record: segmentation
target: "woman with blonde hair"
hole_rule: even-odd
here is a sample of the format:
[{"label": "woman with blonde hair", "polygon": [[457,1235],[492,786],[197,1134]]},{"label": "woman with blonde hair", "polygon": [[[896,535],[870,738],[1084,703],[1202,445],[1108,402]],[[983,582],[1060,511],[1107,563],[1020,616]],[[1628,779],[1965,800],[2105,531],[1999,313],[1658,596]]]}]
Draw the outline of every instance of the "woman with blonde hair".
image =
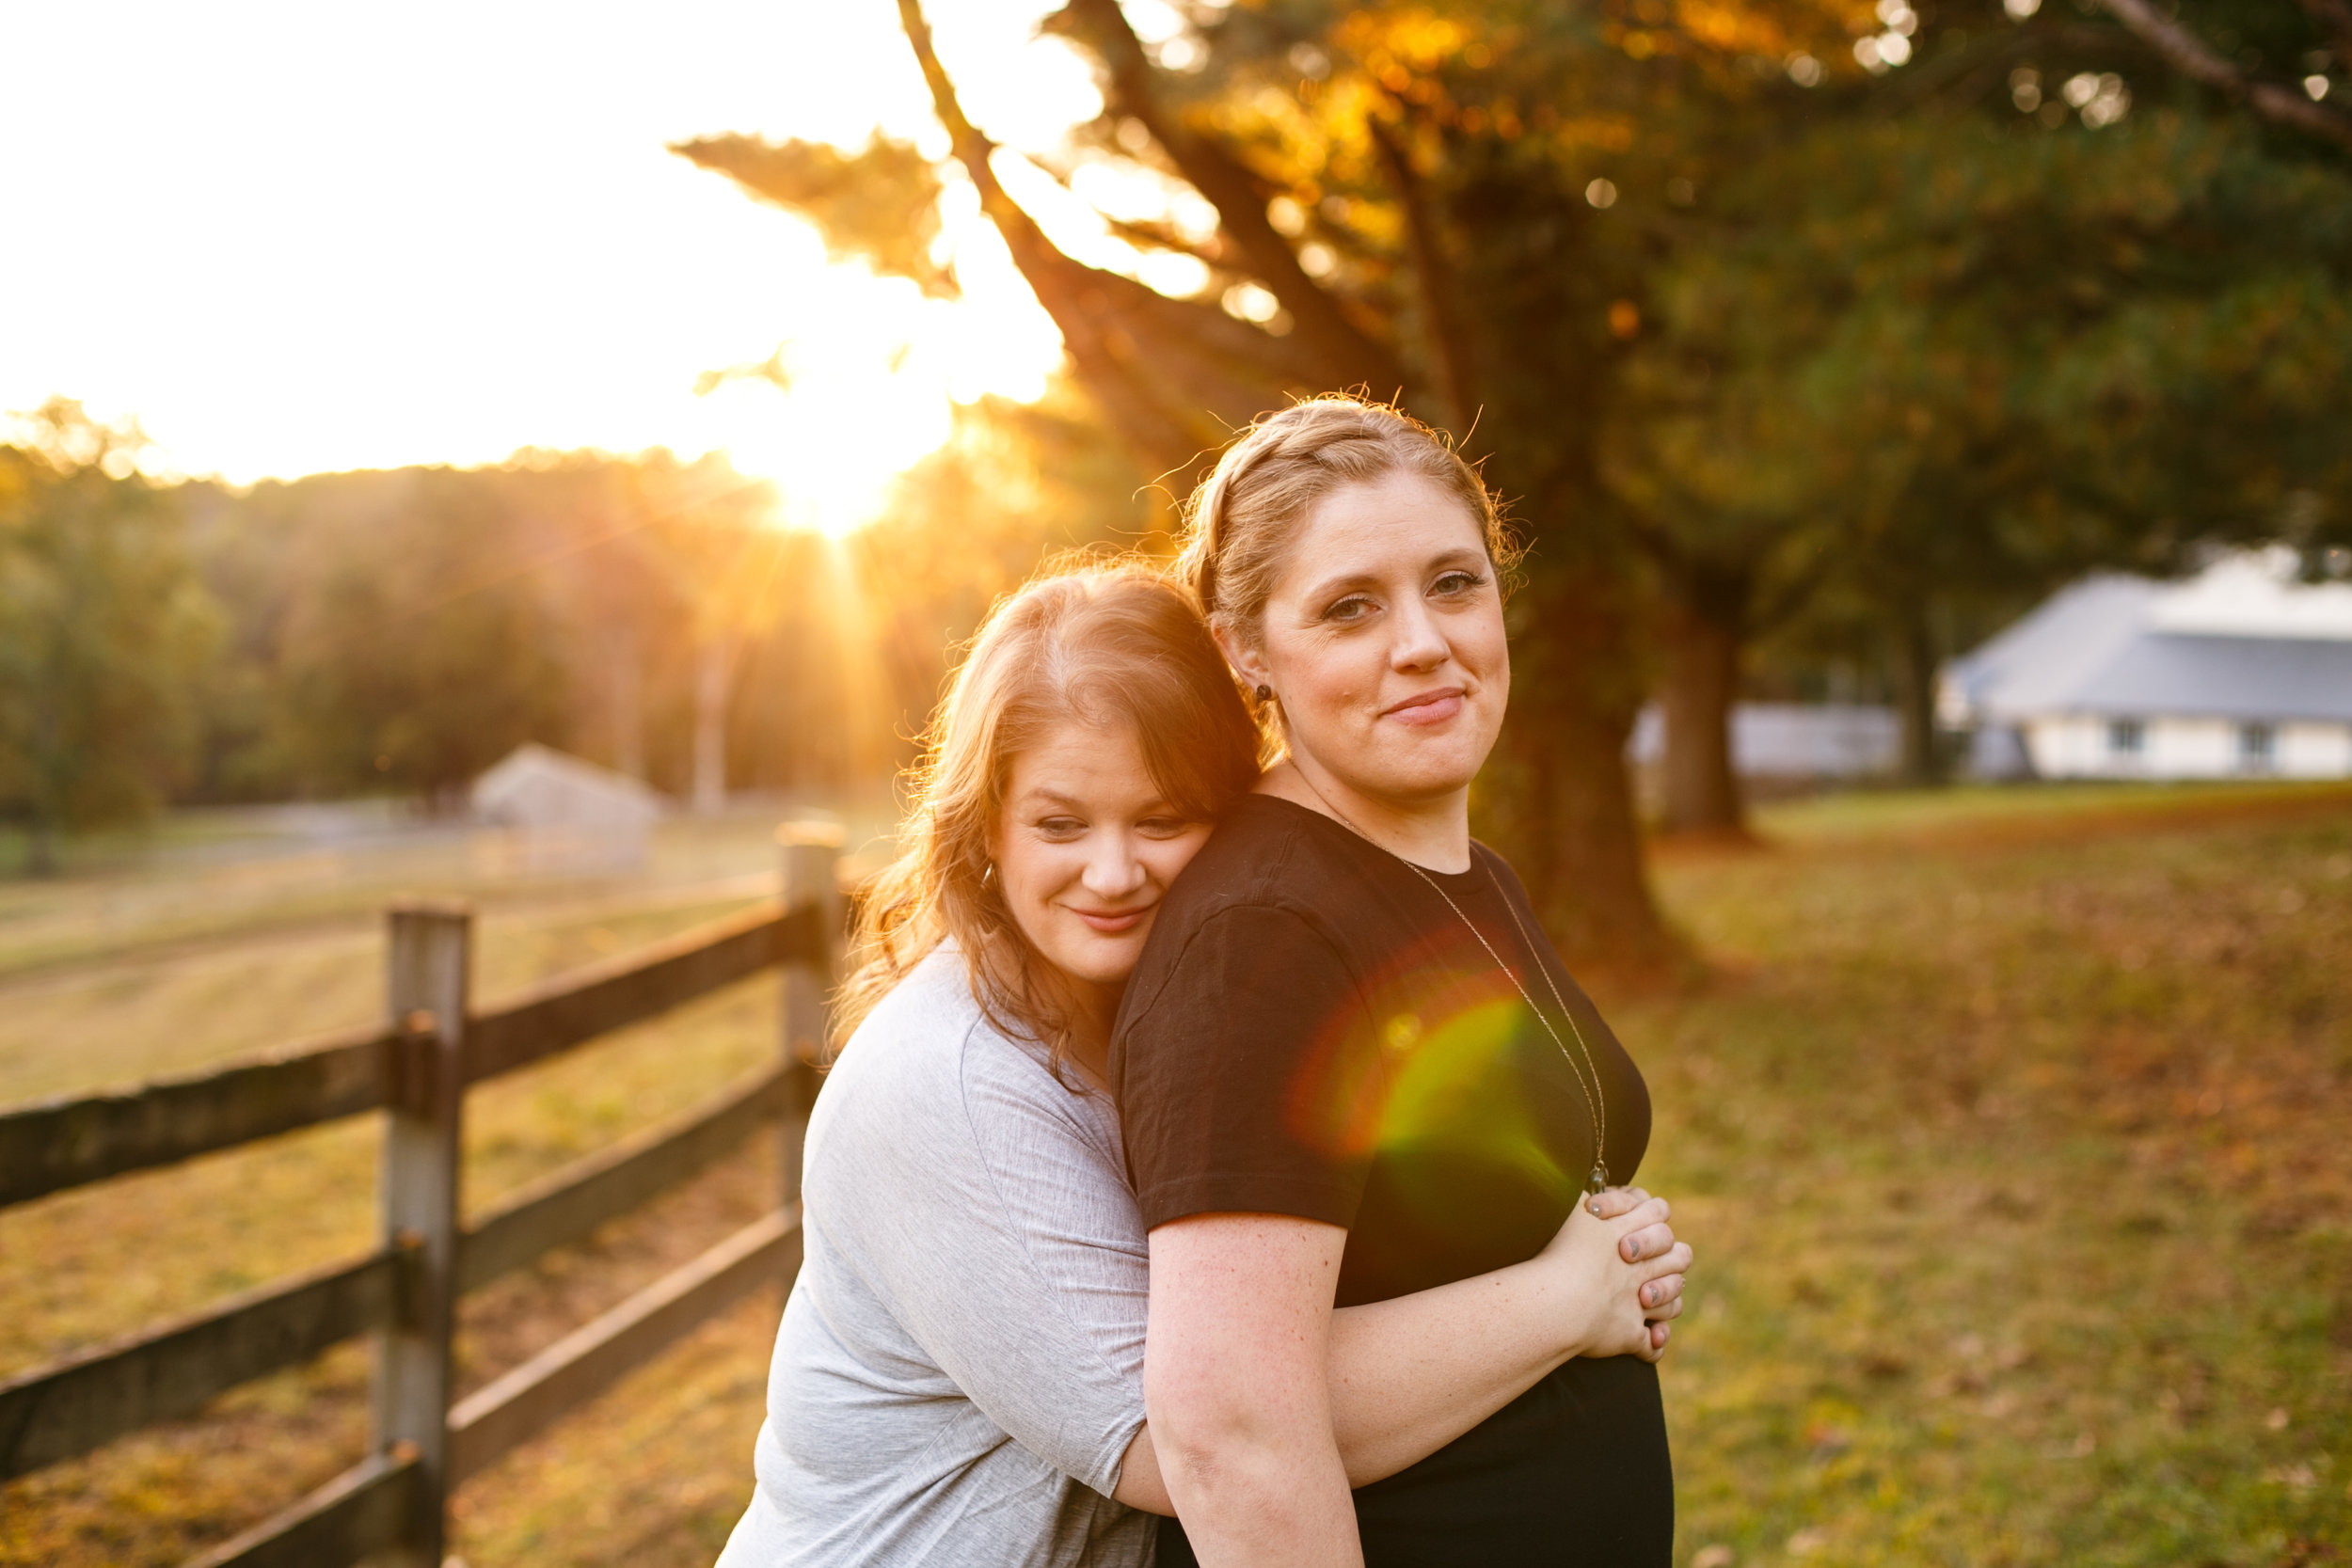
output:
[{"label": "woman with blonde hair", "polygon": [[1336,1437],[1327,1370],[1348,1313],[1413,1299],[1538,1255],[1565,1218],[1633,1174],[1647,1147],[1651,1109],[1642,1075],[1551,949],[1511,867],[1469,834],[1468,795],[1504,719],[1511,674],[1502,604],[1513,547],[1482,479],[1440,436],[1392,408],[1333,396],[1269,415],[1226,451],[1190,506],[1182,567],[1231,665],[1279,730],[1283,751],[1171,889],[1126,990],[1108,1065],[1151,1258],[1147,1404],[1158,1461],[1184,1530],[1161,1535],[1161,1564],[1328,1565],[1668,1564],[1673,1547],[1673,1481],[1654,1354],[1565,1357],[1433,1453],[1368,1487]]},{"label": "woman with blonde hair", "polygon": [[[1147,1249],[1104,1082],[1111,1028],[1126,982],[1177,877],[1258,778],[1260,733],[1188,596],[1154,572],[1123,564],[1051,575],[1000,602],[976,639],[932,726],[899,858],[863,899],[842,1013],[852,1033],[818,1100],[804,1146],[804,1259],[781,1321],[755,1465],[758,1484],[721,1564],[1143,1565],[1154,1553],[1152,1512],[1169,1512],[1145,1410]],[[1630,1193],[1574,1218],[1532,1257],[1446,1290],[1340,1314],[1330,1359],[1332,1439],[1356,1481],[1376,1480],[1439,1448],[1573,1354],[1652,1352],[1639,1291],[1679,1292],[1681,1261],[1656,1206]],[[1649,1243],[1647,1262],[1627,1263],[1617,1248],[1630,1238]]]}]

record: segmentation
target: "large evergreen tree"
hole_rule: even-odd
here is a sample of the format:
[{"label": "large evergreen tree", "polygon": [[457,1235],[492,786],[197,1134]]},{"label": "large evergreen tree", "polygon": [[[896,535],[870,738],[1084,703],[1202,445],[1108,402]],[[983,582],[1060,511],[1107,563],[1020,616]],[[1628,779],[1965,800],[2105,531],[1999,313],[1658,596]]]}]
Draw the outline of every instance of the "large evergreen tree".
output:
[{"label": "large evergreen tree", "polygon": [[[2340,170],[2211,118],[2218,89],[2183,88],[2139,33],[2090,12],[1843,0],[1603,0],[1572,8],[1523,0],[1359,6],[1303,0],[1190,7],[1181,38],[1147,47],[1116,0],[1070,0],[1045,23],[1096,61],[1106,111],[1074,134],[1055,172],[1111,160],[1188,185],[1217,215],[1206,240],[1164,223],[1112,222],[1130,242],[1195,256],[1209,281],[1181,300],[1063,254],[1001,185],[991,143],[966,118],[915,0],[899,8],[960,168],[1064,337],[1074,372],[1148,465],[1185,475],[1241,420],[1297,392],[1363,386],[1465,432],[1534,544],[1515,626],[1515,714],[1479,794],[1566,946],[1585,957],[1648,961],[1667,946],[1643,882],[1621,747],[1651,676],[1662,673],[1670,732],[1669,820],[1679,827],[1740,828],[1727,727],[1748,642],[1840,582],[1839,604],[1872,603],[1895,654],[1922,767],[1939,604],[2022,594],[2092,562],[2154,558],[2193,537],[2274,528],[2283,508],[2325,513],[2343,478],[2327,438],[2344,391],[2345,194]],[[678,150],[817,220],[836,247],[907,271],[906,214],[928,211],[941,177],[881,140],[860,156],[721,136]],[[2273,32],[2318,24],[2282,0],[2235,0]]]}]

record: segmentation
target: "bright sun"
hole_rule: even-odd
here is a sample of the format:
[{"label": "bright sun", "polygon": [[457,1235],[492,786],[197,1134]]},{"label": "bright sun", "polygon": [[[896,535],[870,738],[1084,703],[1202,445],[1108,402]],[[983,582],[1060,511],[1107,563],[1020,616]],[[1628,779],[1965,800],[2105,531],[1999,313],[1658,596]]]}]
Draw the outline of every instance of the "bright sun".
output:
[{"label": "bright sun", "polygon": [[[420,0],[391,27],[371,14],[260,0],[197,8],[130,0],[116,8],[47,7],[10,12],[19,55],[51,63],[0,93],[0,171],[24,209],[51,214],[40,243],[0,250],[0,293],[47,307],[12,316],[0,336],[0,411],[75,396],[102,418],[139,418],[165,469],[246,482],[336,469],[499,463],[520,449],[726,451],[741,470],[777,483],[781,525],[845,533],[877,514],[896,476],[947,435],[952,399],[1040,394],[1060,343],[963,187],[950,187],[947,236],[964,297],[943,302],[829,255],[813,230],[665,150],[678,139],[730,129],[859,145],[874,128],[916,140],[940,136],[892,8],[679,0],[653,24],[533,0],[495,7]],[[1089,77],[1062,47],[1034,42],[1039,0],[964,0],[939,23],[997,135],[1040,146],[1100,108]],[[787,386],[739,378],[697,397],[699,374],[762,358],[782,342]]]},{"label": "bright sun", "polygon": [[779,524],[843,535],[879,515],[898,474],[945,441],[950,431],[951,403],[991,392],[1025,400],[1039,397],[1060,356],[1059,337],[1004,251],[1001,242],[964,190],[952,193],[944,216],[963,294],[954,302],[924,298],[911,281],[842,276],[864,269],[835,268],[830,310],[801,317],[769,366],[739,366],[705,398],[706,428],[742,473],[772,480],[780,492]]},{"label": "bright sun", "polygon": [[766,383],[735,384],[712,393],[714,420],[722,427],[722,447],[739,472],[772,482],[779,495],[778,526],[811,529],[839,538],[880,514],[896,475],[938,444],[947,430],[948,412],[935,387],[917,385],[914,376],[893,375],[866,385],[804,387],[784,395]]}]

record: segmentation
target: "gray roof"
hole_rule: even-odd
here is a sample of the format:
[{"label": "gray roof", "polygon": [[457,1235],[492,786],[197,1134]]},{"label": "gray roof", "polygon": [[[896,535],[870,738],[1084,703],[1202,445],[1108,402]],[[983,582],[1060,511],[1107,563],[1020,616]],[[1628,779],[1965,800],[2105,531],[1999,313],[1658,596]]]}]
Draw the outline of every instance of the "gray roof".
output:
[{"label": "gray roof", "polygon": [[2073,692],[2073,706],[2106,713],[2162,713],[2249,720],[2352,720],[2352,641],[2185,635],[2155,633],[2141,636],[2089,674]]},{"label": "gray roof", "polygon": [[[1986,644],[1947,666],[1941,698],[1946,718],[1954,722],[2013,722],[2064,713],[2144,717],[2164,715],[2258,721],[2352,721],[2352,639],[2303,626],[2270,636],[2246,620],[2199,622],[2185,613],[2223,586],[2244,590],[2245,562],[2227,567],[2234,582],[2214,581],[2221,568],[2184,586],[2110,574],[2074,584]],[[2328,593],[2280,581],[2272,591],[2282,609],[2280,625],[2293,625],[2300,594]]]},{"label": "gray roof", "polygon": [[649,823],[662,815],[663,798],[644,782],[537,743],[526,742],[479,777],[472,785],[471,803],[476,815],[486,820],[513,826],[613,826]]}]

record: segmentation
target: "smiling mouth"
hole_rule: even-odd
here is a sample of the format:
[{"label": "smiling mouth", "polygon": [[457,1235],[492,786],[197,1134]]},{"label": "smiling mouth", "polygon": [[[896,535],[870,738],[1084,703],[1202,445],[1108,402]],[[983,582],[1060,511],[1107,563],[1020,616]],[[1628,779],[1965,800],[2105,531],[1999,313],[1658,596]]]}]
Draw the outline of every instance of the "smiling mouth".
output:
[{"label": "smiling mouth", "polygon": [[1458,714],[1466,702],[1466,689],[1459,687],[1449,687],[1409,697],[1383,710],[1382,717],[1394,719],[1409,724],[1428,724],[1441,722]]},{"label": "smiling mouth", "polygon": [[1131,930],[1152,912],[1156,905],[1125,911],[1093,911],[1073,908],[1069,911],[1099,934],[1119,934]]}]

